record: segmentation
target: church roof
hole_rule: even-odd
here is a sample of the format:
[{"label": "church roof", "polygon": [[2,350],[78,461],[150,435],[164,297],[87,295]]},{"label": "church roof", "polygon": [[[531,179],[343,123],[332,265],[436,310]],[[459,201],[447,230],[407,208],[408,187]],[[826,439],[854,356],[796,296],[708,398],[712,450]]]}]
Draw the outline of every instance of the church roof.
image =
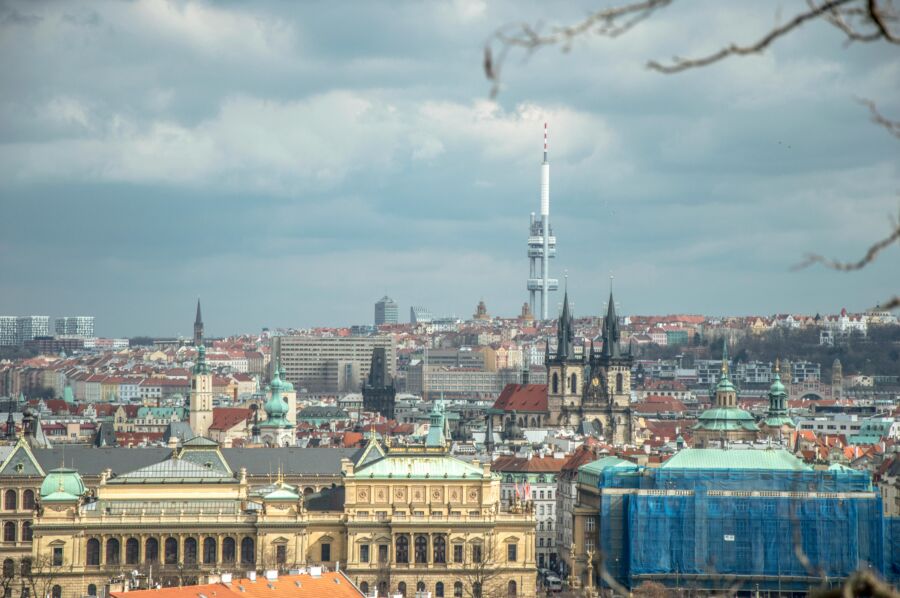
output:
[{"label": "church roof", "polygon": [[695,430],[705,430],[722,431],[737,430],[741,429],[755,431],[759,429],[751,414],[737,407],[716,407],[705,411],[698,418],[697,424],[692,428]]},{"label": "church roof", "polygon": [[547,395],[547,384],[507,384],[496,400],[493,406],[495,410],[524,412],[531,413],[537,412],[542,413],[549,411]]}]

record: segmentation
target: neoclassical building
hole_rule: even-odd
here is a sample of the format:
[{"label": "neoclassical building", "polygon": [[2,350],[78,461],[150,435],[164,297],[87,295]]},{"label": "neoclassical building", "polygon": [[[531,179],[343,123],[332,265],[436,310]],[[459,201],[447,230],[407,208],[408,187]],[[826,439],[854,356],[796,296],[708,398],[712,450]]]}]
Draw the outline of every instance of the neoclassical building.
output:
[{"label": "neoclassical building", "polygon": [[[434,597],[469,596],[480,586],[486,595],[528,596],[535,595],[535,519],[529,505],[500,506],[500,479],[489,467],[464,461],[449,454],[442,409],[434,409],[428,438],[416,445],[383,447],[373,438],[359,456],[341,459],[340,483],[309,494],[289,482],[280,465],[270,484],[252,485],[245,468],[234,471],[218,445],[201,437],[188,442],[163,460],[115,475],[105,469],[92,489],[75,468],[58,467],[44,474],[31,516],[31,579],[40,578],[51,598],[71,598],[104,593],[104,589],[123,580],[137,586],[205,583],[212,575],[319,565],[341,568],[362,589],[388,589],[412,596],[416,590],[430,591]],[[21,563],[11,558],[3,567],[12,566],[22,578]],[[12,587],[29,586],[19,578]],[[247,449],[267,452],[292,449]]]}]

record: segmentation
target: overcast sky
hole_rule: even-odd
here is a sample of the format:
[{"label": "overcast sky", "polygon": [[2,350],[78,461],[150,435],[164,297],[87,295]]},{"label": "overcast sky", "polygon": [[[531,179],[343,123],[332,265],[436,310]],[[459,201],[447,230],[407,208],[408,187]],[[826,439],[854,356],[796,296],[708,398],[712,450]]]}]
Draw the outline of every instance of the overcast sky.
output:
[{"label": "overcast sky", "polygon": [[[837,30],[813,23],[761,56],[734,59],[694,72],[665,76],[644,69],[645,60],[699,54],[731,41],[750,42],[776,21],[779,3],[679,2],[617,39],[581,39],[568,54],[549,48],[529,57],[510,55],[500,96],[492,102],[481,68],[483,42],[494,29],[512,21],[570,23],[600,2],[172,2],[141,0],[130,2],[0,2],[0,314],[96,315],[99,335],[190,334],[195,301],[201,297],[208,334],[222,335],[274,327],[371,323],[374,301],[386,293],[399,302],[404,321],[412,303],[442,314],[470,315],[483,297],[491,314],[513,315],[526,299],[528,213],[538,210],[543,121],[551,126],[551,207],[559,254],[550,271],[560,278],[566,268],[576,316],[601,312],[612,272],[620,312],[734,314],[862,310],[899,290],[900,250],[896,245],[863,273],[839,274],[816,267],[797,273],[789,269],[809,251],[853,260],[889,229],[888,216],[898,210],[900,144],[872,123],[854,96],[872,98],[888,116],[900,117],[900,51],[882,44],[845,47]],[[806,3],[784,1],[782,20]]]}]

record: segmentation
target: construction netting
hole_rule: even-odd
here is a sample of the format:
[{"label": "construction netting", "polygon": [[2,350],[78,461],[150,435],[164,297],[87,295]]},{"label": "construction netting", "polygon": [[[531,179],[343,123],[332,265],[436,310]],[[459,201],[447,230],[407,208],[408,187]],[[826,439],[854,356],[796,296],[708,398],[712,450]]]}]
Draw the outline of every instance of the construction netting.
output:
[{"label": "construction netting", "polygon": [[900,518],[893,517],[889,518],[885,518],[885,576],[893,583],[900,583]]},{"label": "construction netting", "polygon": [[900,566],[895,562],[900,555],[900,525],[885,522],[880,495],[874,492],[867,472],[692,469],[636,469],[604,473],[597,537],[607,571],[623,583],[633,586],[648,578],[674,586],[694,580],[728,579],[745,580],[753,587],[770,590],[793,582],[797,588],[831,578],[843,578],[859,568],[871,567],[891,578]]}]

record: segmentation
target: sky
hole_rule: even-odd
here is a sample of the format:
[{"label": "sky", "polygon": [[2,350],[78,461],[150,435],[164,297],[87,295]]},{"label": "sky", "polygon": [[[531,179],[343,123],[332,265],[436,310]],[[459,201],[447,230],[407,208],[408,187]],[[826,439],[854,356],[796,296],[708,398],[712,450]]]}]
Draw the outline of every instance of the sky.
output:
[{"label": "sky", "polygon": [[[845,44],[839,32],[823,23],[811,23],[759,56],[738,58],[674,76],[647,71],[646,60],[707,53],[731,42],[749,42],[806,5],[802,2],[677,2],[617,39],[585,37],[565,53],[555,48],[509,55],[495,100],[481,68],[484,41],[499,27],[514,23],[571,24],[605,0],[570,2],[512,1],[220,2],[159,0],[42,2],[0,0],[0,314],[95,315],[98,335],[190,335],[196,300],[200,297],[208,336],[258,331],[262,327],[300,327],[372,323],[374,302],[386,293],[397,301],[404,320],[412,304],[467,318],[483,298],[491,314],[512,316],[526,300],[528,214],[538,209],[544,121],[550,123],[551,217],[559,248],[550,274],[567,281],[576,317],[603,312],[612,274],[619,313],[773,314],[864,310],[898,291],[900,247],[895,245],[861,273],[835,273],[819,266],[792,271],[809,251],[854,260],[888,230],[900,202],[900,147],[854,98],[872,98],[886,116],[900,117],[900,50],[881,44]],[[562,293],[551,296],[551,314],[557,311]]]}]

